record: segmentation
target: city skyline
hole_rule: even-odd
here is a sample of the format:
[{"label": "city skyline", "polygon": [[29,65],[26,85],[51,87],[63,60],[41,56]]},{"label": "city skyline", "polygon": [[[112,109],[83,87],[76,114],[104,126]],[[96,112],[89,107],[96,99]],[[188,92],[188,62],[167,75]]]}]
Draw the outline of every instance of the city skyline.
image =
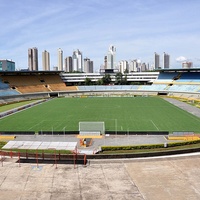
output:
[{"label": "city skyline", "polygon": [[[57,54],[56,50],[60,47],[64,53],[64,58],[71,54],[72,51],[80,48],[84,55],[94,61],[94,71],[100,68],[104,61],[104,57],[107,53],[107,48],[111,44],[117,47],[117,63],[122,60],[131,60],[138,59],[146,63],[153,64],[154,60],[153,52],[159,53],[166,52],[170,55],[170,68],[181,68],[181,62],[193,62],[193,67],[200,67],[200,54],[198,50],[200,46],[200,41],[199,37],[200,31],[199,21],[200,15],[199,11],[200,7],[200,2],[196,0],[189,1],[183,0],[168,1],[158,0],[149,0],[148,2],[136,0],[137,1],[128,0],[125,2],[121,0],[99,1],[95,0],[82,1],[78,0],[74,2],[63,0],[54,1],[50,0],[48,2],[38,0],[25,2],[25,0],[10,2],[2,0],[1,3],[2,16],[7,16],[0,19],[0,23],[2,27],[0,35],[1,39],[0,44],[0,59],[13,59],[16,63],[16,69],[21,69],[28,68],[27,57],[27,49],[31,47],[36,46],[42,52],[45,48],[51,55],[50,69],[57,65]],[[42,56],[39,56],[39,70],[42,70]],[[12,10],[11,14],[7,15],[7,10]]]}]

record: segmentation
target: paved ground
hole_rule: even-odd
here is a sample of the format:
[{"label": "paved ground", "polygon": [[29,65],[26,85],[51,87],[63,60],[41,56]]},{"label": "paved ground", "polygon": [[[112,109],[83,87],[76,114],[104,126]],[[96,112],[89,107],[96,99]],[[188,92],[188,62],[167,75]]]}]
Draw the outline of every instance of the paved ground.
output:
[{"label": "paved ground", "polygon": [[170,98],[165,98],[165,100],[174,105],[194,115],[198,117],[200,117],[200,109],[194,106],[188,104],[184,102],[182,102],[176,99]]},{"label": "paved ground", "polygon": [[90,147],[84,148],[79,146],[79,140],[76,135],[65,135],[67,136],[59,135],[61,136],[43,135],[29,136],[25,135],[27,136],[17,136],[16,139],[18,141],[28,141],[26,140],[33,141],[47,141],[52,142],[50,141],[59,142],[74,142],[78,142],[78,148],[79,152],[83,152],[87,151],[87,152],[91,151],[91,153],[96,150],[100,148],[98,147],[104,146],[108,146],[127,145],[132,145],[151,144],[162,144],[170,142],[175,142],[172,140],[168,140],[164,137],[166,136],[146,135],[143,136],[139,135],[112,135],[103,137],[100,139],[93,139],[92,145]]},{"label": "paved ground", "polygon": [[200,200],[200,169],[200,155],[194,155],[196,156],[162,158],[146,159],[118,160],[113,161],[107,160],[105,163],[103,160],[99,161],[91,160],[89,165],[85,167],[80,165],[74,169],[74,165],[58,165],[56,170],[56,166],[51,164],[41,164],[37,169],[36,165],[30,164],[21,164],[20,168],[18,164],[9,159],[0,166],[0,200],[49,200],[95,200],[167,200],[171,199],[176,200]]}]

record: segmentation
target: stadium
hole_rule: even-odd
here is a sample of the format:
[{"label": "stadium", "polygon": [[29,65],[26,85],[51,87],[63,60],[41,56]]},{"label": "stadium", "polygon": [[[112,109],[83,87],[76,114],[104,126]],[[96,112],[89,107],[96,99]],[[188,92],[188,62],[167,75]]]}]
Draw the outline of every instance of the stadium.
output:
[{"label": "stadium", "polygon": [[[8,166],[12,165],[14,176],[18,182],[24,170],[30,174],[34,171],[47,173],[52,170],[49,166],[45,168],[47,163],[53,164],[58,171],[53,173],[61,180],[63,176],[69,179],[70,184],[63,183],[63,187],[58,183],[58,191],[67,195],[67,199],[79,199],[82,194],[85,199],[93,199],[97,197],[101,199],[117,199],[146,199],[154,195],[148,187],[152,179],[156,175],[163,165],[165,169],[162,174],[158,174],[159,178],[164,180],[171,190],[163,193],[167,196],[177,194],[170,186],[169,180],[176,184],[174,176],[183,179],[190,174],[193,189],[189,184],[183,181],[178,191],[182,191],[184,187],[188,187],[183,193],[178,195],[177,199],[183,199],[184,195],[192,199],[188,195],[195,188],[197,184],[199,156],[195,154],[199,152],[200,120],[199,104],[200,98],[200,69],[193,69],[180,69],[160,70],[156,72],[149,72],[131,73],[126,75],[127,85],[115,85],[115,72],[109,73],[112,82],[107,85],[97,85],[96,82],[107,74],[107,72],[95,74],[70,74],[59,71],[30,71],[0,72],[0,125],[1,157],[2,169],[5,174]],[[40,174],[42,178],[35,188],[40,198],[48,198],[49,192],[45,182],[46,176]],[[168,155],[185,155],[185,153],[193,153],[190,157],[176,157],[171,160],[161,157]],[[88,179],[89,192],[80,193]],[[23,163],[31,163],[31,170],[23,167]],[[177,174],[178,169],[184,166],[186,170],[181,174]],[[159,190],[163,189],[165,183],[160,181],[158,185]],[[92,84],[85,85],[86,78],[91,79]],[[22,184],[34,184],[33,180],[28,182],[24,180]],[[145,184],[140,180],[143,176],[147,177]],[[54,191],[51,198],[55,198],[58,192]],[[57,180],[50,176],[49,179],[55,183]],[[192,198],[199,197],[197,191]],[[98,196],[89,193],[94,190]],[[63,191],[66,186],[70,192]],[[137,160],[144,157],[148,160]],[[24,195],[29,195],[33,189],[28,192]],[[135,176],[136,170],[141,172]],[[113,161],[118,163],[112,166]],[[23,170],[18,170],[19,165]],[[119,184],[119,178],[123,180]],[[105,193],[105,187],[109,188]],[[114,173],[119,174],[117,178]],[[79,170],[74,173],[74,169]],[[75,177],[73,181],[72,173]],[[77,182],[82,185],[77,186]],[[75,189],[71,185],[76,185]],[[73,193],[73,198],[69,194]],[[58,199],[63,199],[61,195]],[[158,194],[158,199],[162,199]],[[150,173],[147,175],[148,169]]]}]

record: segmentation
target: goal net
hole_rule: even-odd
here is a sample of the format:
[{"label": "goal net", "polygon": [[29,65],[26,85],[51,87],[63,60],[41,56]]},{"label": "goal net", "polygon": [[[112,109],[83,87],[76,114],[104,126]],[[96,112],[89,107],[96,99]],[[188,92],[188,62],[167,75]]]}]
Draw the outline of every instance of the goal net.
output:
[{"label": "goal net", "polygon": [[98,135],[105,134],[105,127],[104,122],[79,122],[79,134],[82,135]]}]

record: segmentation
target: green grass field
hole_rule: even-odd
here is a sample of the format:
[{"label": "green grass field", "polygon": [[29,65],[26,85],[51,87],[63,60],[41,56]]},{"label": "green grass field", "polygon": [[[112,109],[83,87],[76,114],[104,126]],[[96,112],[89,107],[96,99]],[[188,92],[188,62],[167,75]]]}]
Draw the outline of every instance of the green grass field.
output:
[{"label": "green grass field", "polygon": [[106,130],[116,131],[116,127],[118,131],[170,131],[168,132],[177,131],[193,131],[200,134],[200,119],[167,102],[163,99],[158,97],[127,97],[123,98],[111,97],[97,97],[91,98],[57,98],[12,115],[0,120],[0,131],[65,131],[78,130],[78,123],[81,121],[104,121]]},{"label": "green grass field", "polygon": [[25,101],[14,103],[3,105],[0,107],[0,112],[2,112],[13,109],[18,107],[22,107],[21,106],[29,104],[33,102],[36,102],[38,100],[28,100],[30,101]]}]

